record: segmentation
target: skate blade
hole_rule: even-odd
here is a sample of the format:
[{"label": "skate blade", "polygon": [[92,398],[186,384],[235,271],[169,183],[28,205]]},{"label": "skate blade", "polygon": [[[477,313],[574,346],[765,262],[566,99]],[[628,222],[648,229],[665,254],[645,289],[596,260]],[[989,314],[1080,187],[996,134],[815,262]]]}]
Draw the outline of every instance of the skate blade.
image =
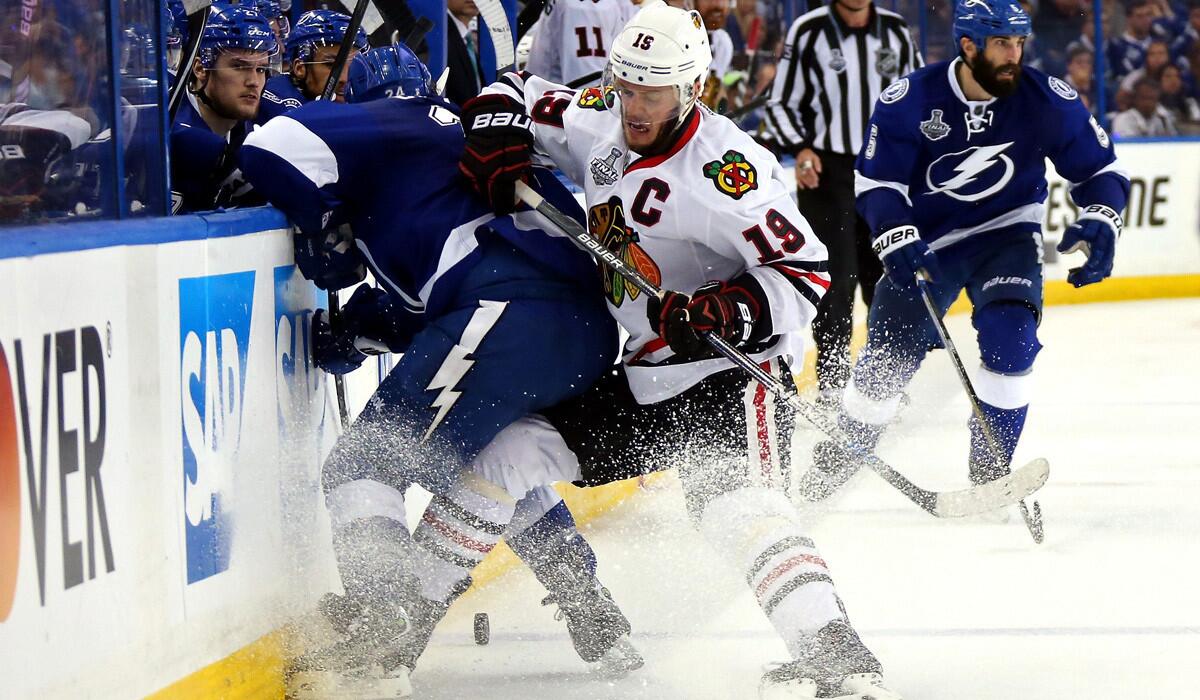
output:
[{"label": "skate blade", "polygon": [[395,676],[385,677],[374,674],[355,675],[328,671],[300,671],[292,673],[288,680],[288,688],[286,697],[290,700],[392,700],[412,697],[412,688],[407,669],[402,667]]},{"label": "skate blade", "polygon": [[594,675],[607,680],[615,680],[626,676],[644,665],[644,659],[626,635],[617,640],[609,650],[597,661],[591,664],[591,671]]}]

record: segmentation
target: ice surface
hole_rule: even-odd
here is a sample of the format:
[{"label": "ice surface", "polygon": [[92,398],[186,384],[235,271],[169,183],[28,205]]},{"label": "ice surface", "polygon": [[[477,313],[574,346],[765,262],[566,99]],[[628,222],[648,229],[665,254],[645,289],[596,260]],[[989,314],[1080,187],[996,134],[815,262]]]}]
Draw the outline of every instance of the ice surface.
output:
[{"label": "ice surface", "polygon": [[[1045,348],[1035,365],[1038,389],[1017,460],[1046,456],[1053,466],[1049,484],[1037,495],[1045,512],[1046,543],[1036,547],[1014,511],[1009,523],[939,521],[912,505],[871,473],[860,474],[837,501],[809,512],[811,532],[829,563],[852,620],[884,665],[890,684],[911,700],[1024,700],[1193,698],[1200,695],[1191,672],[1200,657],[1200,541],[1200,368],[1200,299],[1048,307],[1040,331]],[[544,592],[525,568],[459,600],[439,629],[414,678],[419,698],[455,698],[753,698],[765,663],[784,660],[785,651],[738,576],[714,556],[687,523],[677,482],[668,475],[583,530],[599,554],[602,578],[630,618],[647,666],[614,683],[589,677],[552,610],[538,606]],[[962,486],[965,482],[967,404],[945,353],[933,353],[911,387],[912,404],[880,448],[882,456],[920,484],[936,487]],[[978,364],[969,319],[958,315],[949,324],[969,368]],[[493,626],[490,646],[473,645],[470,616],[486,610]],[[816,435],[801,429],[795,438],[801,465]]]}]

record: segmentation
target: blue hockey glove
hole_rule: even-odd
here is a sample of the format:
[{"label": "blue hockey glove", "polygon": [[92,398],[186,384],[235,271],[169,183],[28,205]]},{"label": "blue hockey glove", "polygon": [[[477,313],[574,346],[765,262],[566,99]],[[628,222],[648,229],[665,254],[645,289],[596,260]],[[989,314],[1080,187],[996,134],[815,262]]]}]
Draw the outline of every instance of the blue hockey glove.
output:
[{"label": "blue hockey glove", "polygon": [[916,227],[911,225],[903,225],[885,231],[873,240],[872,249],[883,263],[886,273],[893,283],[902,289],[916,289],[916,274],[920,270],[924,269],[931,281],[936,281],[941,275],[936,255],[921,238]]},{"label": "blue hockey glove", "polygon": [[328,311],[324,309],[317,309],[312,320],[312,339],[314,362],[319,368],[332,374],[346,374],[358,368],[366,358],[366,354],[355,346],[356,335],[343,329],[337,331],[331,326]]},{"label": "blue hockey glove", "polygon": [[1067,280],[1076,288],[1102,281],[1112,273],[1116,242],[1119,238],[1123,227],[1123,221],[1118,213],[1105,205],[1094,204],[1085,208],[1075,223],[1068,227],[1056,249],[1061,253],[1067,254],[1082,250],[1088,258],[1081,267],[1071,268]]},{"label": "blue hockey glove", "polygon": [[337,227],[331,227],[313,235],[297,230],[294,236],[294,250],[296,263],[304,277],[312,281],[321,289],[335,291],[361,282],[366,276],[365,262],[355,243],[348,224]]},{"label": "blue hockey glove", "polygon": [[314,363],[320,368],[333,374],[344,374],[357,369],[368,356],[391,352],[404,352],[420,324],[419,318],[406,311],[397,309],[386,292],[364,285],[358,288],[342,309],[336,327],[331,325],[328,312],[321,308],[314,314],[312,326]]}]

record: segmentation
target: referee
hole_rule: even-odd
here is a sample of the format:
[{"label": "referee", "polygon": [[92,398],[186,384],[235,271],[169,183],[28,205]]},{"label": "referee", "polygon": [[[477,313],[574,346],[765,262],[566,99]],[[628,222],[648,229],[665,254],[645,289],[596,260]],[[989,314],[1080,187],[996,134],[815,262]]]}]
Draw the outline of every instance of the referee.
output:
[{"label": "referee", "polygon": [[870,248],[869,230],[855,209],[854,165],[875,100],[888,85],[924,64],[903,19],[898,14],[877,8],[871,0],[833,0],[831,5],[815,9],[797,18],[788,31],[766,112],[769,127],[785,152],[795,154],[799,208],[829,252],[831,283],[814,320],[813,331],[817,347],[817,373],[821,404],[834,405],[850,374],[849,351],[855,287],[861,283],[864,302],[869,306],[882,266]]}]

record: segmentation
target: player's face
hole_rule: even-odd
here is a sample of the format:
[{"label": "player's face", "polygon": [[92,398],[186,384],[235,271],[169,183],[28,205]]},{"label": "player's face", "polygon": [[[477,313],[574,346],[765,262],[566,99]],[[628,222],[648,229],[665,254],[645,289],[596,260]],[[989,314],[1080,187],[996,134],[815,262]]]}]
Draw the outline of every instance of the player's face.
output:
[{"label": "player's face", "polygon": [[264,51],[226,50],[219,54],[213,68],[203,72],[204,91],[216,111],[224,118],[243,120],[253,119],[257,114],[260,100],[269,70],[269,57]]},{"label": "player's face", "polygon": [[725,27],[728,10],[727,0],[696,0],[696,9],[701,15],[708,30],[715,30]]},{"label": "player's face", "polygon": [[968,56],[972,75],[984,90],[995,97],[1005,97],[1015,92],[1020,78],[1025,37],[1015,36],[999,36],[987,38],[984,52],[975,51],[973,58]]},{"label": "player's face", "polygon": [[668,136],[677,124],[681,108],[677,88],[670,86],[658,87],[638,86],[617,78],[616,87],[622,115],[624,137],[629,148],[644,154],[653,151],[653,147]]},{"label": "player's face", "polygon": [[[314,99],[322,94],[331,72],[339,47],[335,46],[324,46],[315,48],[310,59],[306,61],[294,61],[292,68],[293,73],[299,81],[304,92],[310,99]],[[335,88],[335,101],[344,102],[344,93],[351,61],[358,53],[357,49],[352,48],[342,70]]]}]

